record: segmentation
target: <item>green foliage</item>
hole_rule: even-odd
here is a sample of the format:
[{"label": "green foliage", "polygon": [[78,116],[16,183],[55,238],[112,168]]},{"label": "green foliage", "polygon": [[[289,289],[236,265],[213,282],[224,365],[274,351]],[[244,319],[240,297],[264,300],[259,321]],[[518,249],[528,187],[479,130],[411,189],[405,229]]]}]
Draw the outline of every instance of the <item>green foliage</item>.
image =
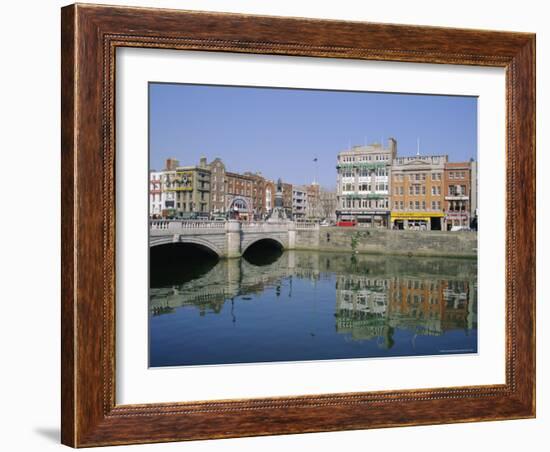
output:
[{"label": "green foliage", "polygon": [[360,236],[360,232],[356,232],[352,235],[351,240],[351,249],[354,254],[357,254],[357,249],[359,241]]}]

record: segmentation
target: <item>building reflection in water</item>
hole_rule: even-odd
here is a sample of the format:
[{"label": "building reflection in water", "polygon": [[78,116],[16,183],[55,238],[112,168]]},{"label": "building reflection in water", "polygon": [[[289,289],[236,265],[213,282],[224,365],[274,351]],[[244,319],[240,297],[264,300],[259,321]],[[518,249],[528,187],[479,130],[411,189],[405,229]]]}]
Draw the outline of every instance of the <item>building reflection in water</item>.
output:
[{"label": "building reflection in water", "polygon": [[381,339],[379,345],[385,348],[391,348],[393,344],[393,334],[396,329],[404,329],[412,331],[416,335],[441,335],[446,331],[458,329],[467,331],[477,327],[475,307],[475,282],[471,280],[451,280],[438,277],[404,277],[374,278],[357,275],[337,275],[336,296],[336,325],[337,331],[350,334],[354,340]]},{"label": "building reflection in water", "polygon": [[477,329],[477,264],[476,260],[359,255],[298,251],[287,251],[279,254],[277,259],[264,259],[263,263],[250,262],[245,258],[217,261],[205,274],[190,280],[186,276],[184,267],[180,276],[182,283],[176,278],[168,284],[150,289],[150,312],[153,316],[169,314],[179,307],[186,306],[196,307],[202,316],[219,314],[226,303],[230,303],[232,322],[238,324],[239,314],[234,305],[235,299],[248,300],[269,288],[275,288],[276,297],[292,297],[292,281],[297,279],[315,281],[334,279],[335,298],[334,315],[336,332],[354,341],[375,341],[381,349],[391,349],[394,344],[395,330],[407,330],[413,334],[413,340],[418,336],[439,336],[447,331],[456,330],[469,331]]}]

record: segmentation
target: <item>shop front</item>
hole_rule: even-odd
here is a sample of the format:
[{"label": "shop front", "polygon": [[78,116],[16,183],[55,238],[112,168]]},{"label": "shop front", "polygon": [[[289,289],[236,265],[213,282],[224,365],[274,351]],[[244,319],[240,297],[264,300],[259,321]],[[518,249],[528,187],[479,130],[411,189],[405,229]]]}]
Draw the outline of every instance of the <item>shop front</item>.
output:
[{"label": "shop front", "polygon": [[470,228],[470,217],[469,212],[461,211],[463,212],[448,212],[445,218],[446,230],[453,230],[453,228]]},{"label": "shop front", "polygon": [[445,215],[441,212],[392,212],[390,217],[391,221],[391,229],[410,230],[442,230],[442,220]]},{"label": "shop front", "polygon": [[228,207],[229,219],[235,219],[243,221],[249,221],[253,219],[252,202],[251,198],[238,196],[232,197],[227,196],[229,197]]},{"label": "shop front", "polygon": [[353,222],[360,226],[366,227],[385,228],[389,227],[390,214],[389,211],[382,210],[376,211],[367,211],[363,210],[359,211],[355,210],[342,210],[337,212],[338,221],[347,222]]}]

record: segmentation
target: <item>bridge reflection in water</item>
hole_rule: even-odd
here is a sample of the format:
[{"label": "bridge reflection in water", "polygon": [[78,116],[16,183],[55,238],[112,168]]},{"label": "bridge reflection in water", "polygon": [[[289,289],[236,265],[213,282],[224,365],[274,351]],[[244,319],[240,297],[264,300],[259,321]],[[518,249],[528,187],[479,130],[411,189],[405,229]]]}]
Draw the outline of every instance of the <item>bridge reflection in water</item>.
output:
[{"label": "bridge reflection in water", "polygon": [[156,271],[151,275],[150,304],[150,366],[215,364],[402,356],[456,353],[473,353],[477,351],[477,265],[476,260],[380,256],[280,250],[274,247],[249,251],[242,259],[217,260],[188,249],[182,254],[180,249],[172,255],[151,255],[151,267]]}]

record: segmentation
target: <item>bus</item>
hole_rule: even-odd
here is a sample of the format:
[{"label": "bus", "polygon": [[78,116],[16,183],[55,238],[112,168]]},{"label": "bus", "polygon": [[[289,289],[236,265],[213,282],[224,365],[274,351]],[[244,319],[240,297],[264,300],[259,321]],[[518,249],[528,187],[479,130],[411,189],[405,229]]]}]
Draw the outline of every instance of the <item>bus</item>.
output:
[{"label": "bus", "polygon": [[342,220],[338,221],[336,225],[339,227],[353,227],[357,225],[357,220],[355,219],[351,219],[349,220]]}]

